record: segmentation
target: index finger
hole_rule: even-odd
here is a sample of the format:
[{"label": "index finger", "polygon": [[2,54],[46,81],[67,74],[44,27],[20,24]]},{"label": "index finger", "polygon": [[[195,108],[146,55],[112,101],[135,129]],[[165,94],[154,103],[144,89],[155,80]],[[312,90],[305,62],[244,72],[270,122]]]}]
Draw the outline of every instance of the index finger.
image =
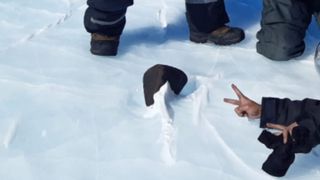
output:
[{"label": "index finger", "polygon": [[240,91],[236,85],[232,84],[232,88],[240,100],[242,97],[245,97],[241,91]]},{"label": "index finger", "polygon": [[224,98],[224,102],[235,105],[240,105],[240,101],[238,100],[226,98]]}]

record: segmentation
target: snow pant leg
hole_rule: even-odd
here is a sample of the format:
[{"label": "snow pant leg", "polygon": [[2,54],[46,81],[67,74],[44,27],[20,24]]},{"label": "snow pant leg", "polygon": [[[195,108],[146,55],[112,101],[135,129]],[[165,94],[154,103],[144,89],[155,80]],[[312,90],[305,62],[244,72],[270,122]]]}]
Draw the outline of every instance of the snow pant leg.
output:
[{"label": "snow pant leg", "polygon": [[101,11],[105,11],[110,12],[117,11],[125,9],[130,6],[133,5],[133,0],[87,0],[87,2],[88,6]]},{"label": "snow pant leg", "polygon": [[311,4],[312,9],[314,13],[316,19],[319,25],[320,25],[320,1],[318,0],[310,0],[312,1]]},{"label": "snow pant leg", "polygon": [[109,36],[117,36],[121,35],[125,26],[126,20],[126,16],[125,18],[127,7],[133,4],[133,0],[87,0],[88,7],[85,13],[84,20],[84,25],[87,31],[91,33],[97,33]]},{"label": "snow pant leg", "polygon": [[319,12],[315,12],[315,17],[319,25],[320,25],[320,10]]},{"label": "snow pant leg", "polygon": [[263,9],[261,23],[261,28],[257,35],[258,42],[256,46],[257,52],[272,60],[288,60],[295,57],[300,56],[304,52],[305,46],[304,39],[306,31],[311,20],[312,13],[309,6],[305,1],[299,0],[263,0]]},{"label": "snow pant leg", "polygon": [[318,0],[308,0],[309,3],[312,9],[312,11],[318,14],[320,11],[320,1]]},{"label": "snow pant leg", "polygon": [[204,33],[209,33],[217,29],[225,24],[229,22],[229,20],[225,7],[224,0],[186,0],[186,9],[187,13],[186,14],[188,21],[189,26],[191,31],[199,32]]}]

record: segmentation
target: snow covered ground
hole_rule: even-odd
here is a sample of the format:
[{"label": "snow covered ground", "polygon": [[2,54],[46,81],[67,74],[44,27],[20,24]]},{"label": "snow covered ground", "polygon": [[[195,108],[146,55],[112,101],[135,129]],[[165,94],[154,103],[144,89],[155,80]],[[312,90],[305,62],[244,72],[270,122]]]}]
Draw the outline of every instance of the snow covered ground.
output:
[{"label": "snow covered ground", "polygon": [[[258,121],[254,122],[238,118],[233,112],[233,107],[222,102],[224,97],[236,97],[229,86],[234,82],[248,96],[259,102],[262,96],[288,97],[293,99],[314,98],[320,99],[320,78],[314,67],[313,54],[315,45],[320,38],[320,31],[314,22],[310,27],[306,38],[307,49],[303,56],[288,62],[273,62],[255,53],[255,34],[259,28],[261,0],[226,0],[232,25],[244,27],[247,38],[239,44],[227,47],[220,47],[209,44],[195,44],[188,41],[188,32],[184,14],[184,0],[136,0],[135,6],[129,8],[127,18],[128,22],[122,38],[119,55],[114,58],[92,56],[89,52],[89,35],[82,26],[83,13],[86,8],[85,0],[1,0],[0,5],[0,174],[0,180],[130,180],[191,180],[228,179],[232,180],[245,179],[274,179],[261,170],[261,166],[271,151],[258,142],[257,138],[261,131],[258,127]],[[189,82],[179,97],[172,97],[168,104],[163,103],[165,89],[156,96],[161,105],[146,109],[143,98],[142,77],[146,69],[158,63],[174,66],[185,71],[189,77]],[[307,155],[299,155],[284,179],[320,179],[320,148],[315,148],[313,152]]]}]

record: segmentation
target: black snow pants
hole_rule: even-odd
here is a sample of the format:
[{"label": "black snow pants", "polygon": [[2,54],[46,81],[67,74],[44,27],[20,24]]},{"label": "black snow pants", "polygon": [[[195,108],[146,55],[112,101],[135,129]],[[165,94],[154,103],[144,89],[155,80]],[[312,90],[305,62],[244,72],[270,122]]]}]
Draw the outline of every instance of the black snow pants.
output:
[{"label": "black snow pants", "polygon": [[[91,33],[97,33],[109,36],[117,36],[121,35],[126,23],[126,12],[128,7],[133,4],[133,0],[88,0],[87,3],[89,7],[88,8],[85,13],[84,20],[84,24],[87,31]],[[229,19],[225,9],[224,0],[186,0],[186,9],[188,18],[189,28],[191,23],[194,31],[195,30],[202,33],[209,33],[229,22]]]},{"label": "black snow pants", "polygon": [[318,0],[263,0],[263,7],[261,23],[261,28],[257,35],[258,42],[256,46],[257,52],[261,54],[270,59],[279,61],[284,60],[288,60],[301,55],[304,51],[305,47],[304,38],[308,27],[311,21],[312,15],[316,10],[315,4],[319,4]]}]

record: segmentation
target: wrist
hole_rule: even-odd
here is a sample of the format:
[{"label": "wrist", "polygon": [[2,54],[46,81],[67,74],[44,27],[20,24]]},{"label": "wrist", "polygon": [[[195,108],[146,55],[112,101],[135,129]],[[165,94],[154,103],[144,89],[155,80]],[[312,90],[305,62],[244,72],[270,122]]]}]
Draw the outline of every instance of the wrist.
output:
[{"label": "wrist", "polygon": [[257,104],[257,113],[256,117],[258,120],[261,116],[262,110],[262,106],[259,104]]}]

